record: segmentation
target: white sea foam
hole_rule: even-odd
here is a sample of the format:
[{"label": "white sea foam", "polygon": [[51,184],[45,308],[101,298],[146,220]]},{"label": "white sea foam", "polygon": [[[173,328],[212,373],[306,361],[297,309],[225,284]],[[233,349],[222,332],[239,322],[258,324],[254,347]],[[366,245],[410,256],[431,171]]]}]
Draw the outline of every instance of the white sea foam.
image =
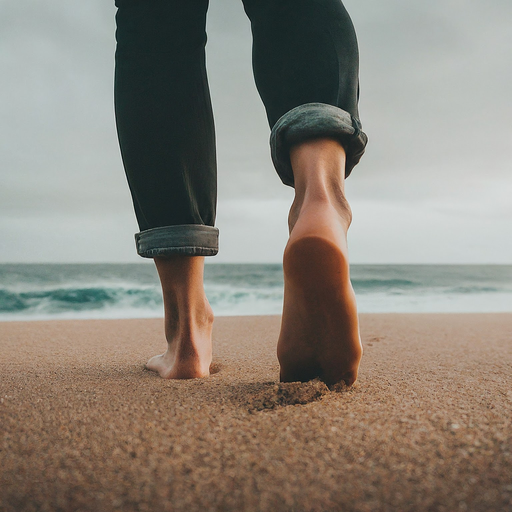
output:
[{"label": "white sea foam", "polygon": [[[0,320],[19,320],[131,318],[163,317],[163,305],[158,279],[152,265],[0,265]],[[412,312],[512,312],[512,266],[461,266],[353,265],[352,279],[360,312]],[[206,293],[216,316],[237,315],[264,315],[281,313],[283,297],[283,278],[281,265],[207,265],[205,283]]]}]

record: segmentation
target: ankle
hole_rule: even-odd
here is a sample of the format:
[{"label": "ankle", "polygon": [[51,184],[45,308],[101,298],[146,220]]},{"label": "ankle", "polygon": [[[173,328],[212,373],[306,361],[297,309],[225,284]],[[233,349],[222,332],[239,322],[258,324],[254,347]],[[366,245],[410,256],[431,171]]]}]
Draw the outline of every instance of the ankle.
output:
[{"label": "ankle", "polygon": [[310,193],[300,195],[296,194],[295,198],[290,208],[288,219],[288,224],[290,233],[301,215],[315,212],[315,215],[326,215],[333,216],[339,220],[347,231],[352,221],[352,210],[342,190],[336,190],[318,189]]},{"label": "ankle", "polygon": [[164,298],[165,312],[166,334],[173,339],[176,335],[188,337],[205,329],[210,329],[214,320],[214,313],[203,291],[202,297],[192,300],[190,296],[182,297],[182,300],[176,300],[175,296],[172,300]]},{"label": "ankle", "polygon": [[201,336],[202,332],[212,328],[214,318],[212,309],[210,308],[200,312],[196,311],[187,311],[182,313],[179,317],[177,324],[177,329],[182,337],[189,338],[193,338],[196,336]]},{"label": "ankle", "polygon": [[346,157],[345,150],[337,141],[329,139],[318,139],[305,142],[292,148],[290,152],[290,158],[294,174],[295,186],[295,198],[289,213],[289,223],[290,233],[301,212],[312,209],[319,211],[334,208],[336,212],[346,229],[351,225],[352,213],[344,192],[344,176]]}]

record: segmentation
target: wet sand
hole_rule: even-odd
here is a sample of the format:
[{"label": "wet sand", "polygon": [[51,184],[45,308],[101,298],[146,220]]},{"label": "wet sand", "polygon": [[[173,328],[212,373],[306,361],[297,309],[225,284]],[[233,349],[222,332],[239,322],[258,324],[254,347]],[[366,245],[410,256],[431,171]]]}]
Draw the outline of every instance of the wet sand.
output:
[{"label": "wet sand", "polygon": [[164,381],[142,367],[149,357],[163,350],[163,320],[54,321],[50,322],[0,323],[0,510],[5,511],[338,511],[512,511],[512,314],[447,315],[360,315],[365,353],[358,383],[351,390],[330,390],[320,382],[278,385],[278,366],[275,351],[280,317],[218,317],[214,331],[214,360],[217,373],[208,378],[189,381]]}]

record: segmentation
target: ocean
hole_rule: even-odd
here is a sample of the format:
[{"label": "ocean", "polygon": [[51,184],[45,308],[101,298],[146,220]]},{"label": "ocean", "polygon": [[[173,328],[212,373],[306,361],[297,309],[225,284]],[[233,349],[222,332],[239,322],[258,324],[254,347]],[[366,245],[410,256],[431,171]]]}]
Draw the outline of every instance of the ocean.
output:
[{"label": "ocean", "polygon": [[[0,264],[0,321],[26,320],[161,317],[163,313],[162,297],[156,272],[152,264]],[[351,265],[351,276],[360,312],[512,312],[512,265]],[[283,300],[283,279],[282,266],[278,264],[206,264],[205,290],[216,316],[280,314]]]}]

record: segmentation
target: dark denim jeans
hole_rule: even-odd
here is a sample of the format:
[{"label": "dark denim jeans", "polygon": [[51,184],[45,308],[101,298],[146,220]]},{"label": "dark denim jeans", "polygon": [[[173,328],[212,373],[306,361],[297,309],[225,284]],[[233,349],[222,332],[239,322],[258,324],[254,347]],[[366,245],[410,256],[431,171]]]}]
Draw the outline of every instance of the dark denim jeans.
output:
[{"label": "dark denim jeans", "polygon": [[[117,41],[115,83],[115,109],[121,152],[140,230],[136,236],[137,250],[141,256],[150,257],[178,254],[209,256],[218,252],[218,230],[214,226],[216,210],[216,161],[214,125],[205,65],[205,26],[208,0],[116,0]],[[361,129],[358,112],[358,50],[355,32],[349,16],[340,0],[243,0],[245,10],[251,22],[253,38],[253,67],[256,85],[265,107],[271,131],[270,142],[272,159],[282,182],[293,187],[293,174],[290,164],[289,149],[293,145],[312,138],[333,137],[340,141],[347,153],[346,177],[358,162],[365,149],[367,138]]]}]

